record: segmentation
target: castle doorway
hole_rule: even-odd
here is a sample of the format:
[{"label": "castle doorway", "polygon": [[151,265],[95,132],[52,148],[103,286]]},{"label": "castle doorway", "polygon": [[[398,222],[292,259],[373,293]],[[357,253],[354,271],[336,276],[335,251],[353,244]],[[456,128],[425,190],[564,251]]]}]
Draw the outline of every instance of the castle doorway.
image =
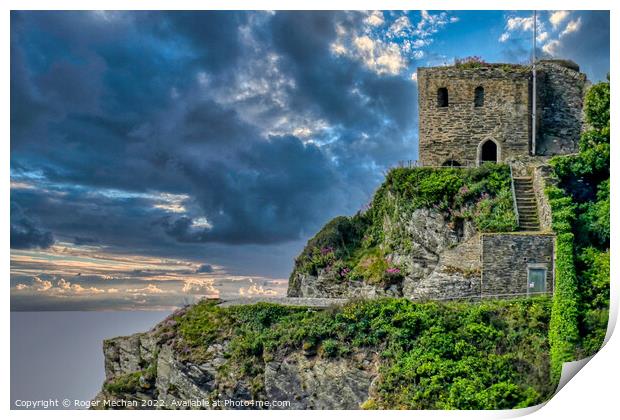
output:
[{"label": "castle doorway", "polygon": [[488,140],[481,144],[479,155],[479,160],[480,164],[491,162],[496,164],[498,161],[498,148],[496,143],[492,140]]}]

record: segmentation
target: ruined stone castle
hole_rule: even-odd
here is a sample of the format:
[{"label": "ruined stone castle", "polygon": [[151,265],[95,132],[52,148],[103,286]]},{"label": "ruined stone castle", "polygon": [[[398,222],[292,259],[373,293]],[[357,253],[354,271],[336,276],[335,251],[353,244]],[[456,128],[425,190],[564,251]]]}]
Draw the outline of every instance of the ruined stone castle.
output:
[{"label": "ruined stone castle", "polygon": [[536,63],[536,86],[534,90],[532,67],[508,64],[467,63],[448,66],[418,69],[419,121],[419,165],[431,167],[476,167],[487,162],[504,163],[510,166],[512,204],[518,229],[512,232],[487,233],[478,231],[472,223],[467,223],[460,229],[454,228],[438,210],[431,208],[417,209],[412,213],[389,216],[384,222],[385,235],[396,232],[410,244],[406,249],[392,249],[389,259],[407,272],[401,282],[389,286],[339,280],[333,270],[325,269],[315,274],[296,270],[290,277],[288,295],[293,297],[336,298],[402,296],[415,300],[439,300],[469,298],[496,298],[550,294],[554,292],[555,236],[551,227],[551,210],[544,191],[549,181],[550,168],[546,161],[553,155],[577,153],[583,122],[582,114],[584,97],[588,82],[575,63],[563,60],[542,60]]},{"label": "ruined stone castle", "polygon": [[461,165],[470,166],[489,161],[496,162],[508,162],[533,156],[549,156],[576,152],[582,125],[582,109],[586,77],[573,62],[561,60],[545,60],[537,62],[536,111],[536,128],[535,145],[532,144],[532,112],[533,96],[531,67],[515,65],[482,65],[478,67],[448,66],[418,69],[419,109],[419,146],[421,163],[426,166]]},{"label": "ruined stone castle", "polygon": [[476,291],[481,297],[488,296],[552,293],[554,286],[554,236],[551,232],[551,213],[544,191],[549,169],[545,160],[554,155],[576,153],[583,124],[582,113],[587,80],[575,62],[564,60],[542,60],[536,63],[536,86],[534,90],[532,67],[504,64],[460,65],[418,69],[420,162],[424,166],[477,166],[486,162],[508,163],[511,167],[514,208],[518,218],[519,233],[478,234],[471,239],[475,246],[467,248],[463,254],[456,253],[460,259],[480,268],[480,286]]}]

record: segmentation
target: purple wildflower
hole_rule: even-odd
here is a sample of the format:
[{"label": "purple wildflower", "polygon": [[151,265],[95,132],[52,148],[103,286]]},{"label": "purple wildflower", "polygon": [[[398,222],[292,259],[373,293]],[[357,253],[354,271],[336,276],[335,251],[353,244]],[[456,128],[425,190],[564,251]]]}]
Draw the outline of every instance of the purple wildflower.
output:
[{"label": "purple wildflower", "polygon": [[332,247],[325,247],[321,249],[321,254],[324,255],[328,254],[334,251]]}]

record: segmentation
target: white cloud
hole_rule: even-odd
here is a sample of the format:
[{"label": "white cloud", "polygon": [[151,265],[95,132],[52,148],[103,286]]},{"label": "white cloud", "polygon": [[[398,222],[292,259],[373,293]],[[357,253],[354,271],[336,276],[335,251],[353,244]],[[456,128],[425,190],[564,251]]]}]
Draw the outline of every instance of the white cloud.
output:
[{"label": "white cloud", "polygon": [[192,222],[191,226],[192,228],[201,229],[208,229],[208,230],[213,228],[213,224],[210,222],[204,217],[198,217],[200,218],[193,219]]},{"label": "white cloud", "polygon": [[106,290],[96,288],[94,287],[90,287],[86,288],[76,283],[72,283],[62,278],[58,281],[56,289],[59,293],[64,294],[97,294],[104,293]]},{"label": "white cloud", "polygon": [[279,295],[277,291],[270,289],[266,289],[261,285],[252,284],[248,288],[239,288],[239,296],[274,296]]},{"label": "white cloud", "polygon": [[[400,74],[408,67],[410,58],[419,59],[426,55],[422,49],[433,43],[432,35],[449,23],[457,22],[458,18],[449,16],[446,12],[433,14],[422,10],[420,20],[414,24],[410,19],[410,14],[402,13],[395,18],[388,28],[378,28],[379,24],[384,24],[383,15],[373,13],[368,15],[362,28],[358,29],[351,29],[342,25],[336,25],[336,39],[330,46],[331,52],[335,55],[348,57],[361,62],[368,68],[380,75],[386,74],[391,75]],[[393,42],[396,38],[400,42]]]},{"label": "white cloud", "polygon": [[414,40],[411,44],[413,48],[419,49],[429,44],[430,42],[429,40],[421,39],[416,39],[418,40]]},{"label": "white cloud", "polygon": [[330,49],[333,54],[338,55],[344,55],[348,52],[346,48],[343,44],[338,42],[335,42],[330,45]]},{"label": "white cloud", "polygon": [[413,72],[411,76],[411,80],[415,82],[416,84],[418,80],[418,77],[417,72]]},{"label": "white cloud", "polygon": [[154,294],[160,294],[164,293],[164,290],[153,284],[148,284],[148,286],[142,288],[128,289],[127,290],[128,293],[132,293],[141,295]]},{"label": "white cloud", "polygon": [[204,295],[215,296],[219,296],[219,292],[213,285],[213,280],[209,279],[189,279],[186,280],[182,289],[182,292],[190,294]]},{"label": "white cloud", "polygon": [[558,40],[551,40],[542,47],[542,50],[546,53],[552,56],[555,56],[560,46],[560,41]]},{"label": "white cloud", "polygon": [[84,287],[77,283],[72,283],[62,278],[55,285],[49,280],[43,280],[37,277],[33,277],[31,285],[20,283],[15,286],[16,291],[30,291],[54,295],[81,295],[105,293],[105,290],[92,287]]},{"label": "white cloud", "polygon": [[507,20],[506,27],[507,31],[514,31],[518,30],[527,31],[533,29],[533,17],[512,17]]},{"label": "white cloud", "polygon": [[555,29],[569,16],[569,12],[567,11],[556,11],[552,12],[549,18],[549,22],[551,23],[553,28]]},{"label": "white cloud", "polygon": [[408,35],[409,31],[412,27],[412,25],[409,19],[406,15],[402,15],[393,22],[388,31],[387,35],[390,37],[403,37]]},{"label": "white cloud", "polygon": [[401,54],[399,46],[394,43],[385,43],[380,40],[372,40],[369,36],[365,35],[360,37],[356,37],[353,41],[353,45],[355,49],[354,54],[370,69],[374,71],[378,74],[397,74],[405,68],[406,64],[405,60]]},{"label": "white cloud", "polygon": [[[531,32],[534,27],[534,20],[533,16],[526,17],[512,16],[507,19],[504,31],[497,40],[502,43],[508,41],[511,37],[513,32]],[[536,38],[538,42],[543,42],[548,39],[549,35],[544,23],[540,19],[536,19],[536,26],[537,34]]]},{"label": "white cloud", "polygon": [[379,11],[374,11],[370,13],[370,15],[365,19],[365,23],[369,25],[374,27],[381,26],[384,22],[383,12]]},{"label": "white cloud", "polygon": [[572,33],[576,32],[580,30],[582,24],[581,17],[580,17],[576,20],[572,20],[568,23],[566,27],[560,34],[560,38],[571,33]]},{"label": "white cloud", "polygon": [[425,10],[421,10],[421,18],[416,27],[415,33],[413,34],[424,38],[436,33],[440,29],[449,23],[453,23],[458,21],[458,18],[454,17],[449,17],[447,13],[443,12],[436,14],[431,14]]},{"label": "white cloud", "polygon": [[44,292],[52,288],[53,286],[52,282],[47,280],[43,280],[38,277],[33,277],[31,285],[27,285],[22,283],[16,285],[15,288],[19,291],[31,290],[39,292]]},{"label": "white cloud", "polygon": [[549,33],[545,31],[543,31],[538,34],[536,38],[538,42],[543,42],[548,39],[549,35]]},{"label": "white cloud", "polygon": [[157,198],[159,202],[153,205],[153,207],[172,213],[183,213],[187,212],[185,204],[190,198],[189,196],[184,194],[180,194],[160,193]]}]

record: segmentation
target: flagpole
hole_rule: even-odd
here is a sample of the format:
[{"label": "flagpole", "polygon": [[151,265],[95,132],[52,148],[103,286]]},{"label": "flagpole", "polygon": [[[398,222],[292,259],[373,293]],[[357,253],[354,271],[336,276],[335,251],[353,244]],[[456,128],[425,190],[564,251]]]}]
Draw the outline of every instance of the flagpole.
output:
[{"label": "flagpole", "polygon": [[533,12],[533,38],[532,42],[533,46],[532,55],[532,136],[531,140],[532,146],[531,154],[534,155],[536,154],[536,92],[537,94],[536,85],[536,27],[537,22],[536,9]]}]

